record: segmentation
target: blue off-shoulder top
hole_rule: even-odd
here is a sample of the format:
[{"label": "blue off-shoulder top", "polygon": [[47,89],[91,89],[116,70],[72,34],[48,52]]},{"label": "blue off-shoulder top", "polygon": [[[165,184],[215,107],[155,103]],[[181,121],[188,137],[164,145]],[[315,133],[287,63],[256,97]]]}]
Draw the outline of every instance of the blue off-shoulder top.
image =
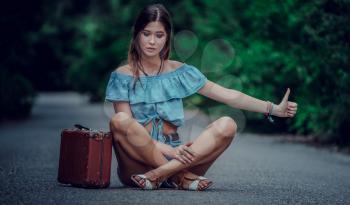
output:
[{"label": "blue off-shoulder top", "polygon": [[[145,125],[149,122],[152,121],[153,126],[150,134],[153,139],[166,143],[164,136],[162,135],[163,121],[165,120],[178,127],[182,126],[184,123],[184,115],[182,99],[195,93],[206,84],[207,79],[196,67],[184,63],[183,65],[172,71],[154,76],[140,76],[140,81],[136,81],[135,90],[133,90],[133,76],[114,71],[111,74],[107,86],[105,99],[110,102],[123,101],[128,101],[134,118],[143,125]],[[175,147],[182,143],[180,140],[177,142],[172,142],[171,146]],[[156,119],[159,119],[157,124]]]}]

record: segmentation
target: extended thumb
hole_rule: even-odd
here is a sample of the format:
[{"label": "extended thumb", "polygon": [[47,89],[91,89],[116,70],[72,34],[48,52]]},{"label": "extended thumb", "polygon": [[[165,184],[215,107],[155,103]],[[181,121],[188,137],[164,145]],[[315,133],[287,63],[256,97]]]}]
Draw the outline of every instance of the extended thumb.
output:
[{"label": "extended thumb", "polygon": [[290,88],[288,88],[284,96],[282,101],[287,101],[290,93]]}]

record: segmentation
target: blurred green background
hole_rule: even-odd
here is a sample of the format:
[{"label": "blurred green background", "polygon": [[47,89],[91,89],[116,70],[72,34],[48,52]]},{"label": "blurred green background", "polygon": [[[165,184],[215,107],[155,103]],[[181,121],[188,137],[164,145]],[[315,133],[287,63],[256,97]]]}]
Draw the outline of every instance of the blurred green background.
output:
[{"label": "blurred green background", "polygon": [[[275,125],[268,124],[261,114],[244,112],[248,119],[247,124],[248,129],[261,132],[283,132],[314,137],[318,142],[333,143],[343,146],[349,146],[350,142],[349,132],[350,82],[349,76],[350,0],[312,0],[308,1],[294,0],[279,1],[275,0],[222,0],[217,2],[208,0],[198,1],[193,0],[175,1],[129,1],[107,0],[103,1],[91,0],[35,0],[31,1],[12,1],[1,7],[1,57],[0,65],[1,119],[15,119],[28,117],[38,91],[60,91],[73,90],[90,95],[91,101],[101,101],[104,97],[105,88],[110,72],[127,59],[127,51],[131,33],[131,27],[139,10],[150,3],[162,3],[172,15],[175,33],[185,30],[190,30],[198,41],[198,45],[192,55],[185,59],[180,53],[172,52],[171,59],[182,61],[197,66],[211,80],[258,98],[271,101],[277,104],[282,99],[287,87],[291,88],[290,100],[298,103],[298,114],[292,119],[276,119]],[[216,55],[205,53],[208,43],[215,39],[224,39],[227,45],[232,45],[235,54],[219,72],[210,72],[202,58]],[[186,99],[185,104],[203,108],[205,112],[218,104],[198,95]],[[177,42],[177,46],[185,48],[187,40]],[[218,109],[219,114],[224,114],[225,109]],[[236,80],[222,76],[234,76]],[[228,48],[222,47],[222,54]]]}]

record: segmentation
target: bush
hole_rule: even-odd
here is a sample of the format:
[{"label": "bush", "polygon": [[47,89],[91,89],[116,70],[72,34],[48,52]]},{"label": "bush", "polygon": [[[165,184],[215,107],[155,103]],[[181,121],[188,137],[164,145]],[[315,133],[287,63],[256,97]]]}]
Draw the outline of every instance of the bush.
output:
[{"label": "bush", "polygon": [[24,77],[18,74],[11,74],[2,69],[0,72],[0,94],[1,98],[0,103],[0,120],[7,119],[17,119],[24,118],[29,116],[35,99],[36,94],[30,82]]},{"label": "bush", "polygon": [[70,22],[72,30],[75,34],[70,48],[71,52],[65,58],[69,65],[68,76],[69,82],[76,91],[89,94],[91,101],[100,101],[104,99],[106,85],[110,72],[119,66],[119,64],[127,58],[127,53],[130,34],[131,29],[122,25],[127,23],[131,25],[131,17],[129,13],[131,8],[132,7],[128,6],[120,6],[112,7],[110,11],[100,16],[90,13],[81,16],[81,17]]},{"label": "bush", "polygon": [[[217,3],[208,1],[203,3],[200,7],[189,8],[190,16],[194,16],[191,23],[195,29],[195,33],[200,35],[203,48],[210,38],[223,38],[231,43],[235,47],[236,55],[232,64],[218,75],[210,75],[211,80],[225,84],[231,88],[240,90],[255,97],[279,103],[288,86],[292,89],[290,100],[298,103],[299,107],[298,113],[293,120],[286,120],[282,123],[270,127],[278,132],[282,130],[287,130],[291,133],[307,135],[313,135],[318,141],[327,142],[335,142],[339,144],[350,144],[350,138],[346,133],[350,133],[349,125],[350,87],[349,69],[350,63],[350,47],[349,42],[350,34],[350,1],[341,1],[315,0],[308,2],[295,0],[286,2],[276,1],[238,1],[233,4],[228,1],[221,1]],[[220,79],[228,75],[234,76],[240,79],[240,83],[233,81],[225,83]],[[254,113],[247,113],[248,118],[254,123],[263,117]],[[204,100],[201,105],[210,105],[210,100]],[[195,62],[201,62],[198,58]]]}]

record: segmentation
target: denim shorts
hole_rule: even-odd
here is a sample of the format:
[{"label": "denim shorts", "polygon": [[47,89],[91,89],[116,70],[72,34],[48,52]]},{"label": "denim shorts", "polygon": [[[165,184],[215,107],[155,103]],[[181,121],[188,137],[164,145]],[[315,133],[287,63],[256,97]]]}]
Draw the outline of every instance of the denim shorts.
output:
[{"label": "denim shorts", "polygon": [[[165,144],[169,145],[174,148],[180,145],[181,145],[181,141],[178,133],[176,132],[177,133],[173,133],[166,135],[162,135]],[[168,156],[164,155],[166,159],[170,160],[174,159]]]},{"label": "denim shorts", "polygon": [[163,139],[164,139],[164,143],[169,145],[173,147],[173,148],[178,146],[181,145],[181,141],[178,133],[176,131],[175,133],[171,133],[167,135],[162,135]]}]

